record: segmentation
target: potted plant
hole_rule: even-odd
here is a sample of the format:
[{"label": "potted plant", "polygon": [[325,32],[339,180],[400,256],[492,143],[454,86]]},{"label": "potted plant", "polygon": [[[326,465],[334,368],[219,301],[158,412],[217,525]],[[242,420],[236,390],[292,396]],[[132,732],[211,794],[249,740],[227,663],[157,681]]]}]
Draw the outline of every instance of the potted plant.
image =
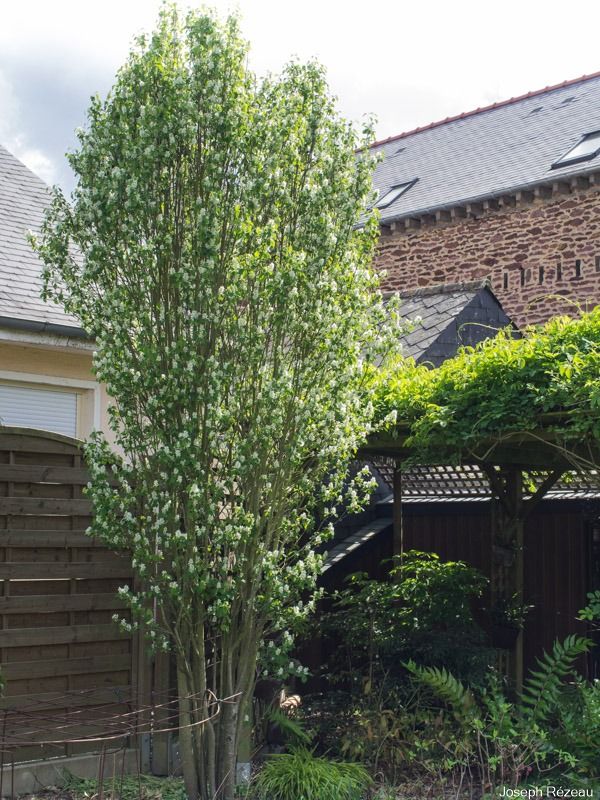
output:
[{"label": "potted plant", "polygon": [[493,646],[502,649],[509,649],[513,648],[520,632],[524,626],[526,617],[533,606],[522,603],[516,593],[511,596],[500,596],[489,609],[490,633]]}]

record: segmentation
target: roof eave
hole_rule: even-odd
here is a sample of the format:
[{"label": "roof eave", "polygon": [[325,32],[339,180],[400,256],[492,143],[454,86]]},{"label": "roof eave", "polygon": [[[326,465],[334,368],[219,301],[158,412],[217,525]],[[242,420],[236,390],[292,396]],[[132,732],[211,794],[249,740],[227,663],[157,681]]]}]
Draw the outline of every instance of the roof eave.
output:
[{"label": "roof eave", "polygon": [[43,322],[27,319],[3,316],[0,316],[0,328],[4,328],[39,333],[47,333],[72,338],[83,339],[91,341],[93,339],[89,335],[83,328],[55,323],[47,322]]},{"label": "roof eave", "polygon": [[517,185],[482,194],[456,200],[443,204],[404,211],[393,216],[380,219],[380,226],[384,228],[400,221],[426,217],[434,217],[441,212],[448,212],[452,210],[470,205],[472,206],[483,202],[516,195],[525,192],[531,192],[546,187],[569,184],[575,179],[586,176],[597,174],[600,182],[600,166],[597,164],[592,167],[563,175],[555,173],[547,179]]}]

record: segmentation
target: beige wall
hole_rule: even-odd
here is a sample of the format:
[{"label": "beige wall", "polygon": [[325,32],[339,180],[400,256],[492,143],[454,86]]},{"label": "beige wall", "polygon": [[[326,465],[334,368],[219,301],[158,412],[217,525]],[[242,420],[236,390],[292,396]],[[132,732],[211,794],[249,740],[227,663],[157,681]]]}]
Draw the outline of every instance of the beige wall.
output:
[{"label": "beige wall", "polygon": [[10,340],[0,341],[0,382],[17,385],[78,392],[77,436],[83,439],[87,438],[94,428],[98,427],[106,433],[109,439],[107,408],[108,398],[105,388],[96,382],[92,373],[92,348],[88,343],[38,335],[14,334],[6,331],[4,335]]}]

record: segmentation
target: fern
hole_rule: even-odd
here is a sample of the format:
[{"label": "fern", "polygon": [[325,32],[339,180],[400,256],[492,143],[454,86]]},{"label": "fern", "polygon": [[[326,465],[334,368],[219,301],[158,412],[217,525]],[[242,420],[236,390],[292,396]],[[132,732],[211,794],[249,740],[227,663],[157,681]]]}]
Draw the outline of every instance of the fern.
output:
[{"label": "fern", "polygon": [[584,684],[578,702],[565,709],[561,701],[561,693],[565,693],[564,679],[573,671],[574,660],[589,649],[591,641],[573,634],[562,643],[556,641],[551,651],[538,660],[538,669],[530,673],[518,704],[512,703],[506,696],[497,677],[492,673],[485,688],[477,696],[445,669],[418,666],[412,661],[404,665],[418,681],[430,689],[452,709],[461,728],[460,749],[454,752],[481,776],[482,786],[496,788],[500,785],[516,785],[533,770],[552,769],[567,764],[573,767],[579,758],[578,772],[595,776],[598,769],[598,732],[600,724],[600,688]]},{"label": "fern", "polygon": [[478,711],[473,694],[456,678],[444,668],[418,666],[411,660],[404,665],[418,681],[432,690],[436,695],[450,706],[459,720],[464,723],[471,721]]},{"label": "fern", "polygon": [[280,709],[276,708],[272,708],[266,712],[265,717],[266,720],[278,726],[284,741],[292,747],[309,746],[312,740],[311,735],[305,731],[302,725],[299,721],[292,719],[288,716]]},{"label": "fern", "polygon": [[529,677],[524,685],[521,699],[523,715],[530,720],[537,722],[544,722],[556,708],[558,704],[563,681],[571,673],[575,659],[580,655],[588,651],[592,643],[587,639],[572,634],[562,642],[556,641],[550,654],[544,653],[542,658],[536,659],[539,669],[530,671]]},{"label": "fern", "polygon": [[491,728],[495,735],[503,735],[510,738],[515,734],[515,727],[518,723],[518,717],[515,713],[514,704],[508,699],[503,691],[500,677],[493,671],[489,678],[487,687],[482,691],[480,699],[481,705],[481,717]]}]

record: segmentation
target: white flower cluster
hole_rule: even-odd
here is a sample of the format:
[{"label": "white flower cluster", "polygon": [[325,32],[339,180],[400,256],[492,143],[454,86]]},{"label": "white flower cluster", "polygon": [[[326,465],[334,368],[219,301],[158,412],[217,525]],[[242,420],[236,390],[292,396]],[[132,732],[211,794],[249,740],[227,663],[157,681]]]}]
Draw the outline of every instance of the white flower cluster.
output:
[{"label": "white flower cluster", "polygon": [[96,339],[95,374],[111,394],[110,426],[121,456],[98,433],[85,449],[92,477],[86,491],[95,509],[90,534],[131,555],[136,580],[118,590],[129,610],[114,617],[127,631],[140,624],[157,650],[172,646],[187,664],[209,655],[218,661],[228,646],[240,685],[255,668],[258,648],[270,675],[307,674],[291,657],[294,633],[313,608],[325,541],[333,535],[332,517],[362,507],[373,480],[367,474],[347,478],[352,458],[372,425],[373,409],[368,396],[369,371],[394,338],[383,334],[386,317],[370,263],[378,228],[374,218],[356,228],[371,192],[372,158],[354,154],[365,141],[334,112],[321,69],[292,63],[280,77],[258,82],[247,72],[244,46],[233,23],[222,26],[211,15],[191,15],[184,27],[166,17],[158,34],[140,45],[118,76],[107,101],[94,100],[71,162],[79,180],[71,205],[58,193],[36,247],[44,263],[45,294],[63,303]]}]

